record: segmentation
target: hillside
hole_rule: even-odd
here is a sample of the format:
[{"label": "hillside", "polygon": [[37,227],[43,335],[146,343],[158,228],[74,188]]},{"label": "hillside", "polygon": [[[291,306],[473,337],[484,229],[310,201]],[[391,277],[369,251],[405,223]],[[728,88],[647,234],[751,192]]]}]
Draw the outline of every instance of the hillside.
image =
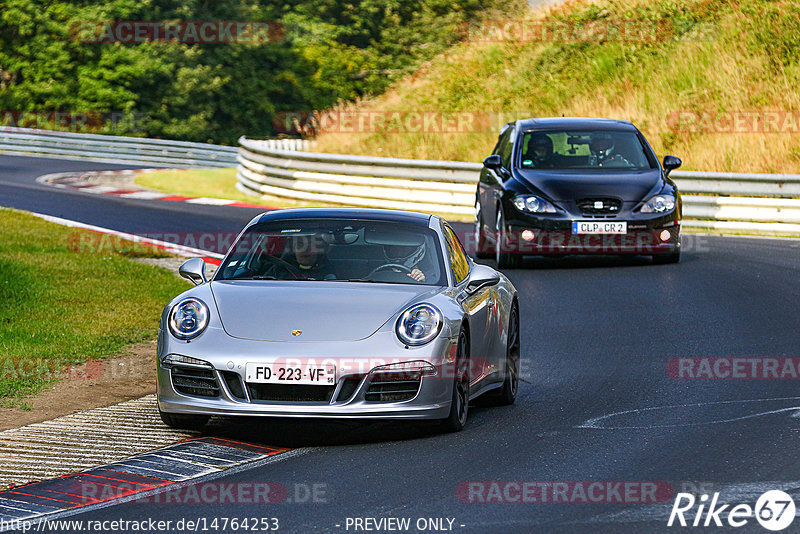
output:
[{"label": "hillside", "polygon": [[[403,157],[479,161],[491,151],[500,125],[509,119],[533,116],[602,116],[632,120],[646,135],[659,155],[676,154],[685,161],[684,169],[800,173],[800,0],[600,0],[595,2],[579,0],[523,21],[514,19],[470,27],[466,39],[392,86],[384,95],[337,111],[350,113],[346,128],[336,122],[317,138],[321,151]],[[435,121],[421,128],[412,113],[456,114],[450,128],[439,128]],[[364,119],[375,116],[385,119],[380,127]],[[362,119],[362,128],[351,128],[352,121]]]}]

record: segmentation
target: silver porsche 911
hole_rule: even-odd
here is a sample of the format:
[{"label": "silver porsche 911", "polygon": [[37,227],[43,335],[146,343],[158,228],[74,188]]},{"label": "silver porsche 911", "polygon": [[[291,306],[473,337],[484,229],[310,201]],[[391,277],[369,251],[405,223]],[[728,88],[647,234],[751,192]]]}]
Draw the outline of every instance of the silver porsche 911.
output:
[{"label": "silver porsche 911", "polygon": [[242,231],[210,281],[206,280],[203,259],[188,259],[179,272],[197,285],[175,298],[165,308],[160,321],[158,348],[158,406],[164,423],[177,428],[200,428],[214,415],[410,419],[440,420],[443,430],[459,431],[466,422],[469,402],[480,396],[491,404],[513,404],[517,393],[520,359],[519,310],[516,290],[504,275],[487,266],[473,263],[448,223],[439,217],[400,211],[343,208],[279,210],[257,216]]}]

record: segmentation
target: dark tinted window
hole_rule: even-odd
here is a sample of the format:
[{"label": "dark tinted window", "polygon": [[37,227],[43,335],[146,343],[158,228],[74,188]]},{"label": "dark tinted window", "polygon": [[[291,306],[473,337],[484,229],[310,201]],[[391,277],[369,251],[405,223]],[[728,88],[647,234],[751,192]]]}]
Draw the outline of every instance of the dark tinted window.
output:
[{"label": "dark tinted window", "polygon": [[525,132],[520,145],[521,153],[519,161],[520,168],[561,169],[598,168],[609,168],[638,170],[657,168],[658,163],[635,132],[599,130],[588,131],[556,130]]},{"label": "dark tinted window", "polygon": [[508,169],[511,169],[512,165],[511,159],[513,150],[515,137],[514,134],[514,129],[510,127],[509,132],[508,142],[502,147],[500,155],[503,161],[503,166]]},{"label": "dark tinted window", "polygon": [[[357,282],[362,281],[433,285],[447,285],[438,235],[430,228],[406,223],[337,219],[298,219],[261,223],[251,226],[234,245],[233,251],[221,266],[214,280],[321,280]],[[418,269],[424,275],[422,280],[412,278],[409,273]]]}]

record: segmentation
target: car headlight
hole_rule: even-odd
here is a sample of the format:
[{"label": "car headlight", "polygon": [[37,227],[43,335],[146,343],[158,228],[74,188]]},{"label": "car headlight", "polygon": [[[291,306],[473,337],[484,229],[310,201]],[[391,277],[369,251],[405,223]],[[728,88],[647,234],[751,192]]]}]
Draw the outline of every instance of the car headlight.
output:
[{"label": "car headlight", "polygon": [[397,321],[396,330],[399,340],[407,345],[412,345],[416,346],[426,344],[435,338],[439,333],[441,329],[443,321],[441,312],[433,306],[428,304],[418,304],[409,308],[402,313]]},{"label": "car headlight", "polygon": [[519,195],[514,198],[513,201],[514,206],[520,211],[530,213],[556,213],[557,211],[555,207],[549,202],[535,195]]},{"label": "car headlight", "polygon": [[209,310],[205,303],[196,298],[190,297],[182,300],[173,306],[170,312],[168,322],[169,328],[172,335],[179,339],[186,340],[196,337],[205,329],[208,323],[209,315]]},{"label": "car headlight", "polygon": [[674,209],[676,201],[674,196],[669,194],[659,194],[649,199],[642,207],[640,211],[642,213],[661,213],[670,211]]}]

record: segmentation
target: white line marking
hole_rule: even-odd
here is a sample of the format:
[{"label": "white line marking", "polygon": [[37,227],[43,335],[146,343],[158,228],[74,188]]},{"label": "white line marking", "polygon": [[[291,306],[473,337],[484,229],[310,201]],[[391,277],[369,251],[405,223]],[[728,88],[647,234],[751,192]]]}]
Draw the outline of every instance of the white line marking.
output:
[{"label": "white line marking", "polygon": [[236,202],[232,200],[214,198],[204,197],[198,197],[196,198],[191,198],[184,201],[186,203],[196,204],[215,205],[228,205]]},{"label": "white line marking", "polygon": [[218,253],[159,240],[144,237],[128,233],[66,219],[44,214],[33,212],[28,212],[32,215],[54,223],[70,227],[95,231],[111,235],[115,235],[134,242],[150,244],[154,245],[181,256],[202,256],[221,259],[225,256]]},{"label": "white line marking", "polygon": [[667,409],[684,408],[715,405],[722,405],[793,400],[800,400],[800,397],[784,397],[780,398],[752,399],[725,401],[719,401],[698,403],[661,406],[642,408],[617,412],[590,419],[575,428],[610,429],[638,429],[678,427],[693,426],[731,422],[777,413],[800,410],[800,406],[795,406],[776,410],[768,411],[727,419],[713,420],[694,423],[685,423],[661,425],[631,426],[607,426],[600,424],[601,421],[618,416],[630,414],[636,414],[651,411]]},{"label": "white line marking", "polygon": [[96,185],[87,187],[81,188],[80,187],[80,191],[88,192],[90,193],[99,194],[106,193],[119,190],[119,187]]},{"label": "white line marking", "polygon": [[148,191],[136,191],[138,192],[126,193],[119,195],[120,198],[136,199],[149,200],[162,198],[170,195],[163,193],[154,192]]}]

